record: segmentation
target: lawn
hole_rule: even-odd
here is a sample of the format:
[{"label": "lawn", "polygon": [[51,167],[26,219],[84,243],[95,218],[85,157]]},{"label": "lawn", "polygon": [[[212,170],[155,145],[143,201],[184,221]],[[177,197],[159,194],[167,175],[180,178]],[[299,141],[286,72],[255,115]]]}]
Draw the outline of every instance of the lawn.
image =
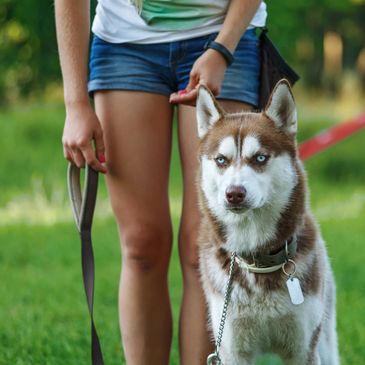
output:
[{"label": "lawn", "polygon": [[[0,245],[0,365],[72,365],[89,364],[89,324],[81,277],[79,244],[66,194],[66,164],[62,157],[61,140],[64,112],[61,104],[40,104],[34,103],[0,112],[2,158],[0,164]],[[364,154],[365,130],[306,162],[311,192],[311,204],[321,226],[323,235],[327,243],[337,283],[338,327],[342,365],[365,364],[365,272],[363,243],[365,211],[365,158]],[[122,365],[122,350],[120,344],[117,314],[117,292],[120,263],[120,255],[117,231],[111,214],[103,179],[101,179],[96,218],[93,231],[97,272],[95,302],[95,317],[105,356],[105,363],[109,365]],[[171,359],[171,365],[178,365],[177,338],[177,320],[181,291],[181,280],[175,243],[169,278],[174,315],[174,338]],[[175,144],[173,154],[171,184],[171,203],[175,232],[178,226],[180,206],[180,174]],[[320,120],[313,118],[300,124],[299,140],[302,140],[333,124],[333,120]],[[269,357],[259,361],[260,365],[277,364],[281,363]]]}]

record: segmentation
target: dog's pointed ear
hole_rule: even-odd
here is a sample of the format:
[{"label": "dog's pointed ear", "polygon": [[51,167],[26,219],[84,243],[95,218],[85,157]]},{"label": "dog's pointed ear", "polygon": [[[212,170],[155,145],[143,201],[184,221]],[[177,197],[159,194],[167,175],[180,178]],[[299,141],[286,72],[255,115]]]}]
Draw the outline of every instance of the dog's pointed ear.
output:
[{"label": "dog's pointed ear", "polygon": [[289,82],[285,79],[281,79],[276,85],[270,97],[267,105],[264,111],[264,114],[275,123],[276,126],[281,129],[287,134],[291,136],[295,135],[297,131],[297,115],[295,103],[294,99]]},{"label": "dog's pointed ear", "polygon": [[201,140],[204,137],[210,128],[223,116],[223,112],[218,105],[214,97],[210,91],[205,86],[201,85],[198,90],[197,100],[196,105],[197,121],[197,125],[198,135]]}]

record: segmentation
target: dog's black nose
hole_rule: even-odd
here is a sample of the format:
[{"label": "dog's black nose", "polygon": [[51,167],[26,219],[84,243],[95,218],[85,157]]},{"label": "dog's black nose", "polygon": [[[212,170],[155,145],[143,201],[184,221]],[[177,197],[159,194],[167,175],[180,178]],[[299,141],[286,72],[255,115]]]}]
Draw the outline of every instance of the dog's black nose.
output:
[{"label": "dog's black nose", "polygon": [[244,201],[246,194],[246,189],[241,185],[230,185],[226,190],[226,197],[228,202],[233,205],[241,205]]}]

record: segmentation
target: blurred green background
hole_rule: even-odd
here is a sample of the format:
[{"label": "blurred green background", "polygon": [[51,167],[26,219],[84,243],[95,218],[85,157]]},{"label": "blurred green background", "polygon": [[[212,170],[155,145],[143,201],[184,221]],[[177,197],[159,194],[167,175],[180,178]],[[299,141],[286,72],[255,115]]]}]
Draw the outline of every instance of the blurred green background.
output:
[{"label": "blurred green background", "polygon": [[[80,250],[66,191],[66,164],[62,154],[61,138],[65,113],[62,101],[62,90],[54,27],[53,2],[44,0],[0,0],[0,144],[3,157],[0,162],[0,365],[51,364],[89,364],[89,324],[81,277]],[[338,123],[364,112],[365,58],[365,1],[298,0],[291,2],[278,1],[268,2],[270,36],[284,56],[303,77],[294,90],[299,110],[300,130],[298,138],[302,141]],[[365,214],[365,159],[364,152],[365,134],[364,130],[304,163],[309,176],[312,208],[320,224],[326,241],[336,277],[338,298],[338,327],[342,365],[365,364],[365,276],[363,243]],[[95,315],[107,364],[123,364],[117,316],[117,292],[120,267],[120,254],[117,232],[108,201],[104,181],[101,177],[95,224],[93,229],[97,272]],[[177,321],[181,290],[181,279],[175,240],[170,272],[170,283],[175,325],[171,364],[178,365],[177,338]],[[177,148],[174,142],[171,175],[171,208],[176,236],[181,205],[181,178]],[[261,365],[280,364],[274,357],[259,360]]]}]

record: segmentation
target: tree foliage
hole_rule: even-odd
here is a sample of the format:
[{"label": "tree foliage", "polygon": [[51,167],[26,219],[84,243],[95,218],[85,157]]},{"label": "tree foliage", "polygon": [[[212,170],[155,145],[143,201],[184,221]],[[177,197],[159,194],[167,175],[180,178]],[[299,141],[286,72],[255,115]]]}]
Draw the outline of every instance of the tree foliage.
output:
[{"label": "tree foliage", "polygon": [[27,95],[33,91],[41,90],[48,82],[60,79],[54,22],[53,7],[53,2],[48,0],[36,0],[38,1],[26,0],[19,1],[11,0],[1,0],[0,5],[0,94],[3,100],[6,94],[7,96]]},{"label": "tree foliage", "polygon": [[365,0],[298,0],[294,1],[268,1],[269,15],[268,24],[274,41],[288,60],[299,68],[305,82],[310,85],[319,86],[322,80],[323,48],[323,42],[324,34],[329,31],[338,33],[342,38],[344,47],[343,62],[345,68],[354,68],[359,53],[365,45]]}]

